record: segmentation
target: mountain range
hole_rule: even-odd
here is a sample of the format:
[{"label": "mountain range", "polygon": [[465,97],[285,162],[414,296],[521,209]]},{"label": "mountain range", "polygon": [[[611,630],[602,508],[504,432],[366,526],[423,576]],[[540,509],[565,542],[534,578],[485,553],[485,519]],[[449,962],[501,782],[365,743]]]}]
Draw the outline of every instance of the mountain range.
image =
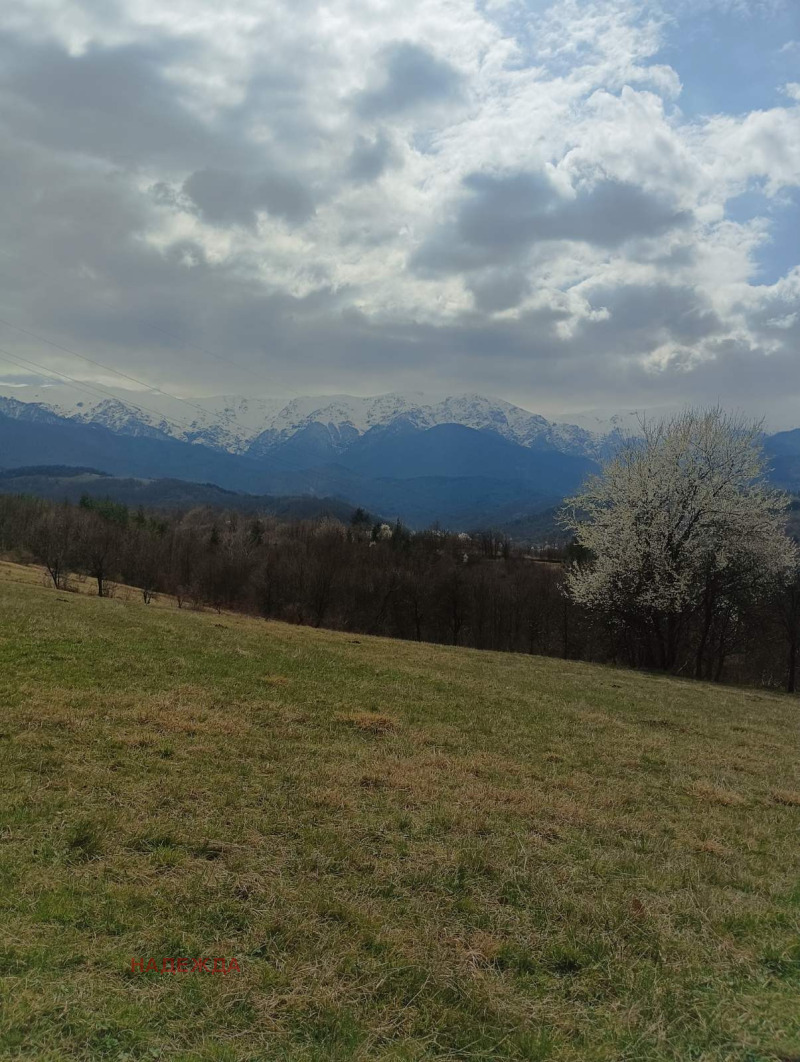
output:
[{"label": "mountain range", "polygon": [[[614,418],[597,431],[578,425],[549,420],[500,399],[468,394],[436,398],[406,393],[364,398],[349,396],[297,397],[290,401],[232,396],[180,400],[162,393],[103,389],[90,398],[82,387],[25,385],[0,389],[0,469],[53,464],[88,467],[121,478],[181,480],[254,495],[330,497],[421,528],[437,521],[453,528],[518,525],[555,504],[598,467],[598,463],[616,448],[624,431],[625,417]],[[765,441],[779,484],[796,489],[800,484],[800,432],[771,435]]]},{"label": "mountain range", "polygon": [[597,456],[596,446],[609,430],[593,431],[569,423],[553,422],[505,401],[474,394],[434,397],[419,393],[392,393],[373,397],[333,396],[298,396],[291,399],[220,396],[181,399],[156,391],[146,393],[105,387],[92,399],[83,388],[64,384],[0,386],[0,396],[40,408],[43,412],[69,418],[78,423],[102,425],[117,433],[139,436],[168,437],[230,453],[263,456],[312,429],[318,442],[325,438],[329,455],[345,452],[356,438],[375,428],[385,427],[402,418],[419,431],[451,423],[479,430],[490,430],[509,441],[527,447],[549,449],[584,456]]}]

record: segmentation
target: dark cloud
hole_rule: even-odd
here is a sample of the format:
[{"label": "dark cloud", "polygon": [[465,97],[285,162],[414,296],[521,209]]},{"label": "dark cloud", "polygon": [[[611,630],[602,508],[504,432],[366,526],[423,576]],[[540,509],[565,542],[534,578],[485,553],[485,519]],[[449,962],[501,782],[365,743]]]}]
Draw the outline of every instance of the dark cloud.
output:
[{"label": "dark cloud", "polygon": [[371,118],[394,115],[412,110],[421,106],[457,100],[463,93],[463,79],[457,70],[419,45],[409,42],[396,42],[383,49],[378,58],[380,73],[377,85],[360,93],[356,99],[356,110],[362,117]]},{"label": "dark cloud", "polygon": [[195,205],[205,220],[214,225],[239,225],[249,228],[255,228],[258,210],[263,210],[294,225],[302,224],[314,213],[315,205],[311,192],[297,179],[278,174],[270,174],[255,178],[230,171],[207,168],[191,174],[184,183],[182,191]]},{"label": "dark cloud", "polygon": [[489,313],[499,312],[516,307],[531,291],[531,280],[522,270],[510,269],[493,269],[468,276],[466,283],[473,296],[475,308],[479,311]]},{"label": "dark cloud", "polygon": [[[268,129],[273,144],[279,144],[286,156],[295,158],[326,143],[330,135],[311,103],[315,78],[333,58],[322,56],[295,39],[290,47],[277,49],[274,45],[262,56],[244,84],[242,99],[224,111],[224,128],[240,139],[247,140],[253,123]],[[296,7],[298,0],[292,0]]]},{"label": "dark cloud", "polygon": [[420,273],[456,272],[512,262],[536,243],[562,241],[583,242],[606,248],[616,248],[632,239],[652,237],[689,224],[692,215],[630,183],[604,179],[577,191],[574,197],[563,196],[544,173],[522,173],[506,176],[477,173],[464,178],[463,184],[469,195],[458,203],[454,221],[441,228],[415,255],[412,264]]},{"label": "dark cloud", "polygon": [[[154,166],[189,172],[211,167],[252,173],[274,158],[266,144],[278,145],[285,170],[288,163],[325,144],[326,135],[310,105],[308,79],[322,60],[295,41],[292,48],[272,49],[243,81],[240,92],[210,94],[199,107],[196,89],[213,69],[214,53],[200,35],[176,35],[150,33],[146,41],[119,45],[92,43],[76,55],[54,41],[38,42],[8,34],[0,34],[0,120],[19,135],[60,151],[81,153],[130,168]],[[190,71],[193,76],[185,84],[178,73]]]},{"label": "dark cloud", "polygon": [[542,229],[552,225],[552,217],[558,210],[560,197],[546,175],[525,173],[502,177],[475,172],[464,179],[463,184],[470,194],[460,207],[456,221],[458,237],[466,244],[491,250],[498,248],[513,250],[527,245],[541,235]]},{"label": "dark cloud", "polygon": [[237,224],[251,228],[255,226],[256,215],[252,188],[248,188],[247,182],[243,176],[231,171],[207,168],[191,174],[184,183],[182,189],[185,195],[189,197],[198,209],[204,219],[213,224]]},{"label": "dark cloud", "polygon": [[693,216],[687,211],[678,210],[670,203],[630,183],[620,181],[602,180],[585,192],[579,191],[577,198],[549,214],[542,227],[540,238],[563,239],[583,241],[605,247],[616,247],[632,238],[657,236],[674,228],[689,226]]},{"label": "dark cloud", "polygon": [[221,128],[200,119],[187,108],[177,85],[165,75],[167,66],[180,60],[202,62],[202,49],[183,40],[164,38],[150,44],[132,44],[115,47],[93,45],[77,56],[54,44],[35,44],[7,36],[0,41],[1,88],[0,113],[8,126],[27,138],[63,151],[80,152],[126,166],[170,162],[200,165],[222,152],[232,159],[252,158],[252,152]]},{"label": "dark cloud", "polygon": [[357,136],[346,167],[347,176],[356,183],[364,183],[376,180],[389,168],[399,165],[401,161],[399,154],[392,142],[382,131],[371,140],[361,134]]},{"label": "dark cloud", "polygon": [[255,203],[271,214],[282,218],[292,224],[300,224],[309,219],[315,210],[314,198],[311,191],[298,178],[272,173],[262,177],[255,189]]},{"label": "dark cloud", "polygon": [[722,322],[702,294],[687,286],[674,286],[664,282],[651,285],[622,285],[593,291],[589,299],[594,308],[609,310],[609,319],[597,323],[595,332],[613,332],[613,346],[622,351],[649,351],[668,339],[683,345],[694,344],[720,332],[723,328]]}]

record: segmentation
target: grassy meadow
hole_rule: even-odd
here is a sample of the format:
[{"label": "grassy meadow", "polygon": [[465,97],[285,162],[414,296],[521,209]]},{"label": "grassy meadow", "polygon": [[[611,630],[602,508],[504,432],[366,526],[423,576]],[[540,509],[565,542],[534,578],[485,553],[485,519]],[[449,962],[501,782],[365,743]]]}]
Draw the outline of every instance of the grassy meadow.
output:
[{"label": "grassy meadow", "polygon": [[[130,594],[108,600],[47,588],[38,569],[1,564],[0,580],[0,1059],[69,1060],[486,1060],[758,1062],[800,1060],[800,700],[758,691],[721,687],[543,658],[502,655],[320,631],[222,614],[180,611],[168,600],[146,606]],[[228,974],[131,972],[132,957],[235,957],[242,970]]]}]

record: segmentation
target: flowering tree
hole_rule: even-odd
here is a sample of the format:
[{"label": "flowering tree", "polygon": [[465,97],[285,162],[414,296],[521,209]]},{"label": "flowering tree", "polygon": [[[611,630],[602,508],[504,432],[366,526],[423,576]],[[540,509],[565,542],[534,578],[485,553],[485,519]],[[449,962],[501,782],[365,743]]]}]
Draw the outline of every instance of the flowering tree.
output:
[{"label": "flowering tree", "polygon": [[648,666],[674,668],[689,638],[694,672],[698,677],[709,672],[709,660],[717,660],[717,679],[743,610],[788,578],[796,564],[796,549],[784,530],[785,497],[764,483],[765,464],[760,445],[761,425],[717,409],[688,411],[659,422],[642,421],[640,436],[626,440],[615,457],[564,506],[562,524],[573,531],[588,560],[573,564],[568,573],[568,588],[575,601],[610,618]]}]

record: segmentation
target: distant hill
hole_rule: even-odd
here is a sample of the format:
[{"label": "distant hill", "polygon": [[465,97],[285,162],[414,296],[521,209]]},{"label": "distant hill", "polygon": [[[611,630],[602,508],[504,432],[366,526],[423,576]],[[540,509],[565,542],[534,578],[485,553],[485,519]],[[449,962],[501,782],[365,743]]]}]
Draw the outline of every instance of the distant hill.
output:
[{"label": "distant hill", "polygon": [[192,399],[189,403],[162,393],[104,388],[108,397],[96,398],[78,386],[43,383],[0,389],[0,412],[21,416],[20,407],[27,407],[39,420],[55,415],[86,424],[95,423],[121,434],[162,438],[170,437],[224,451],[262,457],[281,450],[288,456],[294,452],[307,466],[313,454],[314,463],[334,461],[360,437],[375,428],[387,427],[402,419],[419,431],[446,424],[456,424],[479,431],[491,431],[524,448],[551,450],[593,458],[601,454],[604,435],[618,430],[615,424],[594,431],[570,424],[555,422],[499,398],[466,393],[444,397],[411,392],[362,397],[346,395],[299,396],[290,400],[226,395]]},{"label": "distant hill", "polygon": [[46,477],[68,479],[85,475],[101,477],[107,477],[108,473],[89,467],[62,465],[41,465],[37,466],[29,466],[0,470],[0,480],[18,480],[30,477]]},{"label": "distant hill", "polygon": [[212,482],[233,490],[259,492],[267,490],[265,467],[253,459],[215,451],[170,438],[156,438],[119,434],[99,424],[84,424],[63,417],[43,416],[34,407],[31,418],[24,416],[24,409],[12,416],[8,412],[0,413],[0,468],[10,468],[58,464],[102,469],[112,475],[142,477],[172,477],[201,482]]},{"label": "distant hill", "polygon": [[365,476],[410,479],[421,477],[458,478],[478,477],[498,481],[514,481],[528,486],[537,493],[558,495],[575,488],[597,465],[586,457],[565,454],[555,450],[533,450],[510,441],[490,429],[479,430],[456,424],[442,424],[421,431],[404,419],[388,427],[374,428],[359,438],[339,459],[339,463],[351,471]]},{"label": "distant hill", "polygon": [[285,519],[312,519],[328,515],[349,523],[354,511],[354,507],[338,499],[310,496],[287,497],[267,495],[254,495],[225,490],[213,484],[199,484],[177,479],[142,479],[114,477],[93,469],[44,466],[0,471],[0,493],[23,493],[56,500],[78,501],[84,495],[99,498],[106,498],[134,507],[142,506],[149,509],[186,509],[209,506],[249,513],[269,514]]},{"label": "distant hill", "polygon": [[771,477],[776,484],[795,493],[800,492],[800,428],[789,431],[780,432],[767,437],[764,444],[765,451],[770,461],[771,469]]}]

